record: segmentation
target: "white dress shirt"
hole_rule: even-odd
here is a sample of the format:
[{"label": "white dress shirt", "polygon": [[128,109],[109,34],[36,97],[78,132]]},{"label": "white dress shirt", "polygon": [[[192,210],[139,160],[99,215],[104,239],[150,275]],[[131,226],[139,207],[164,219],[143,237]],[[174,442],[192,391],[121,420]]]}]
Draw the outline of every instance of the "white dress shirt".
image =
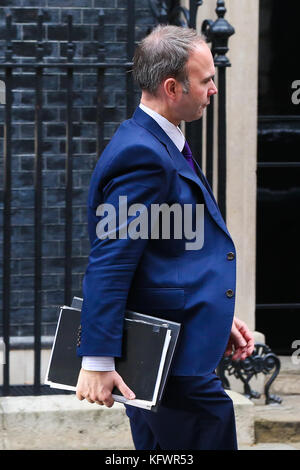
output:
[{"label": "white dress shirt", "polygon": [[[176,126],[165,118],[150,108],[140,103],[139,107],[146,113],[154,119],[165,132],[174,143],[181,153],[185,143],[185,138],[182,132],[178,126]],[[83,356],[82,361],[82,368],[86,370],[99,371],[110,371],[115,370],[115,366],[114,357],[92,356]]]},{"label": "white dress shirt", "polygon": [[169,121],[161,115],[156,112],[148,107],[140,103],[139,107],[146,113],[152,117],[156,121],[169,137],[173,142],[179,150],[181,152],[183,149],[185,142],[185,138],[180,128]]}]

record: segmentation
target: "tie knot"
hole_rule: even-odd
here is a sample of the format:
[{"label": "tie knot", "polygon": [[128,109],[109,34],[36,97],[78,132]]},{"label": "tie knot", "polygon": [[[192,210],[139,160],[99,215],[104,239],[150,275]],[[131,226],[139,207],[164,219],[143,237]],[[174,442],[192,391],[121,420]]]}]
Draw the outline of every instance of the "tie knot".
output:
[{"label": "tie knot", "polygon": [[182,153],[185,157],[186,158],[192,158],[192,152],[186,140],[184,146],[184,147],[182,151]]}]

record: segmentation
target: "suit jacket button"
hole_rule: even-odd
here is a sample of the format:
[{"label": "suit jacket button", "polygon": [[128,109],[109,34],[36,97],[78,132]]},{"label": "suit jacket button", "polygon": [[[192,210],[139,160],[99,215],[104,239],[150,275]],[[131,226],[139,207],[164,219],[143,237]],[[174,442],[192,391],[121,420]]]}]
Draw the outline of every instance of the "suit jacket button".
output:
[{"label": "suit jacket button", "polygon": [[229,252],[227,255],[227,260],[232,261],[230,260],[234,260],[235,256],[236,255],[232,252]]},{"label": "suit jacket button", "polygon": [[226,292],[226,296],[229,298],[233,297],[234,295],[234,291],[232,289],[228,289]]}]

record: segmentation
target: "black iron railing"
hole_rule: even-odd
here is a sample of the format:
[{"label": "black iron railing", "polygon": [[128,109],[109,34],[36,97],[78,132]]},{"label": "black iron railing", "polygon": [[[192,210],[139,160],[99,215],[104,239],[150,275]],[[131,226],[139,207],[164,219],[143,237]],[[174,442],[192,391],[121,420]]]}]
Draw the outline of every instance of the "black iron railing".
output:
[{"label": "black iron railing", "polygon": [[[109,68],[121,69],[125,73],[131,68],[135,39],[135,29],[134,0],[128,0],[127,43],[127,56],[125,60],[105,61],[104,32],[105,15],[100,9],[97,33],[97,56],[95,60],[87,59],[74,59],[76,44],[73,29],[72,15],[68,15],[66,26],[68,30],[67,51],[67,56],[53,60],[45,60],[44,51],[46,42],[43,36],[43,26],[44,12],[40,10],[37,17],[37,33],[34,37],[36,56],[31,60],[14,57],[12,43],[12,14],[8,9],[6,13],[5,34],[5,55],[0,63],[1,78],[5,83],[6,90],[4,132],[3,179],[3,310],[2,318],[3,330],[3,339],[5,346],[5,363],[3,369],[3,379],[2,394],[7,395],[11,393],[10,378],[10,338],[11,270],[12,248],[11,242],[12,176],[12,127],[13,87],[14,73],[33,71],[33,81],[35,100],[34,174],[34,388],[35,395],[42,393],[40,381],[41,371],[41,333],[42,291],[42,240],[43,180],[42,176],[43,158],[43,82],[45,74],[52,69],[64,74],[66,82],[66,130],[65,139],[66,143],[65,160],[65,250],[64,263],[65,267],[64,286],[64,304],[70,304],[72,299],[72,238],[73,172],[73,158],[72,141],[74,136],[73,121],[73,93],[74,71],[95,71],[97,75],[96,118],[97,127],[96,142],[96,151],[98,156],[104,148],[104,111],[103,98],[104,88],[103,84],[105,71]],[[131,116],[134,106],[134,90],[131,73],[126,73],[127,116]]]}]

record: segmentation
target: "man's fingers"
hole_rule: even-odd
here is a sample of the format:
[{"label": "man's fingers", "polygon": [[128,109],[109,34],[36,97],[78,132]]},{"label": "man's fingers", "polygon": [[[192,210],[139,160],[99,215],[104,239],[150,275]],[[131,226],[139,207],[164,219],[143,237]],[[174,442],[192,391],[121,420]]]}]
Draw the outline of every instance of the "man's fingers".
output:
[{"label": "man's fingers", "polygon": [[254,346],[254,339],[253,335],[246,324],[240,320],[239,319],[240,324],[238,329],[239,331],[247,342],[247,350],[252,349],[252,353],[253,352]]},{"label": "man's fingers", "polygon": [[114,399],[112,395],[112,391],[115,385],[119,389],[123,396],[128,399],[134,399],[135,395],[124,382],[120,375],[115,371],[87,371],[82,369],[79,378],[77,386],[76,395],[79,400],[85,399],[90,403],[95,403],[99,405],[104,405],[109,408],[113,406],[114,402]]},{"label": "man's fingers", "polygon": [[109,408],[113,406],[114,402],[114,399],[112,398],[109,399],[105,400],[104,399],[103,403],[105,406]]},{"label": "man's fingers", "polygon": [[85,398],[77,389],[76,393],[76,397],[81,401],[85,399]]},{"label": "man's fingers", "polygon": [[78,392],[77,391],[76,395],[79,400],[85,400],[92,404],[96,403],[96,404],[100,405],[104,405],[108,407],[109,407],[113,406],[114,402],[114,400],[110,392],[105,392],[101,391],[103,392],[91,394],[89,393],[84,393],[82,394]]},{"label": "man's fingers", "polygon": [[244,360],[252,354],[253,350],[249,349],[248,344],[246,347],[242,348],[237,348],[234,352],[232,359],[235,360],[239,359]]},{"label": "man's fingers", "polygon": [[255,345],[254,337],[251,334],[251,338],[248,343],[248,351],[251,351],[251,355],[253,353]]},{"label": "man's fingers", "polygon": [[239,332],[236,332],[236,340],[238,343],[238,347],[243,348],[246,346],[247,346],[247,342],[243,335]]},{"label": "man's fingers", "polygon": [[114,403],[114,399],[113,399],[111,391],[108,389],[104,389],[106,390],[102,390],[101,393],[99,393],[97,398],[99,402],[106,406],[107,407],[112,407]]}]

